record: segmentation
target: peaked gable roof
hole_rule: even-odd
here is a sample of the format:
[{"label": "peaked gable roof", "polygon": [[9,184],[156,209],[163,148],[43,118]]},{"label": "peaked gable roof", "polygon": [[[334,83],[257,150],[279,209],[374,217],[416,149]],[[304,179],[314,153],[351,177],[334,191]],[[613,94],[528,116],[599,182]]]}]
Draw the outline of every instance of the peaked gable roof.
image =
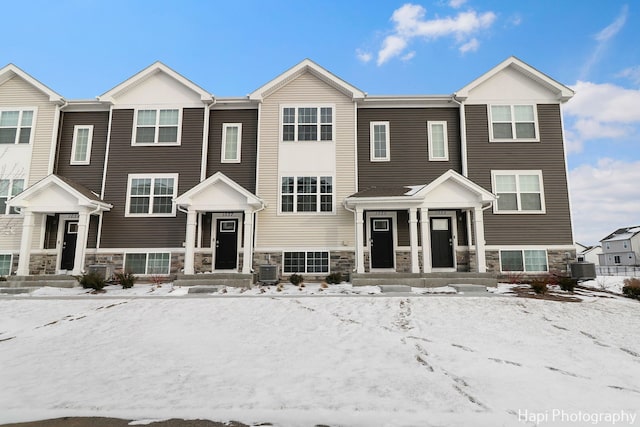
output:
[{"label": "peaked gable roof", "polygon": [[348,96],[355,99],[362,99],[367,95],[362,91],[348,83],[314,62],[307,58],[249,94],[248,97],[252,100],[261,100],[285,85],[307,72],[311,74]]},{"label": "peaked gable roof", "polygon": [[49,101],[63,104],[64,100],[62,96],[58,94],[48,87],[22,70],[14,64],[9,64],[0,69],[0,86],[4,83],[15,76],[17,76],[28,83],[35,88],[49,97]]},{"label": "peaked gable roof", "polygon": [[631,238],[640,233],[640,226],[632,226],[630,227],[626,227],[620,228],[601,240],[601,242],[607,241],[618,240],[626,240]]},{"label": "peaked gable roof", "polygon": [[[176,205],[189,206],[194,206],[198,208],[205,206],[210,207],[218,202],[205,194],[211,188],[221,183],[225,185],[229,188],[236,194],[245,200],[247,205],[257,209],[263,208],[265,205],[264,201],[221,172],[217,172],[211,176],[190,189],[175,199]],[[199,200],[204,193],[205,201]]]},{"label": "peaked gable roof", "polygon": [[554,93],[561,102],[566,102],[575,95],[573,90],[555,80],[522,61],[513,55],[481,76],[465,86],[454,94],[455,98],[466,99],[471,91],[504,70],[510,68],[518,72]]},{"label": "peaked gable roof", "polygon": [[202,88],[183,76],[161,62],[157,61],[98,97],[99,101],[113,102],[113,99],[145,81],[151,77],[159,73],[164,73],[187,88],[198,94],[203,102],[213,102],[214,96]]}]

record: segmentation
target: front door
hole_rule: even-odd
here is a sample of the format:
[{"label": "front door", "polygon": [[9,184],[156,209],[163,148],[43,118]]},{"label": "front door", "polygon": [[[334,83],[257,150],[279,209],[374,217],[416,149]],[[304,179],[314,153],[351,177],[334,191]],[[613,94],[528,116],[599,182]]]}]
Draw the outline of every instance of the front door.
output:
[{"label": "front door", "polygon": [[431,218],[431,239],[432,261],[432,268],[454,268],[453,249],[453,238],[451,228],[451,218],[435,218]]},{"label": "front door", "polygon": [[73,270],[75,257],[78,228],[78,220],[66,220],[64,223],[64,227],[63,242],[61,258],[61,270]]},{"label": "front door", "polygon": [[394,248],[392,224],[392,218],[371,218],[371,237],[370,242],[371,268],[394,268]]},{"label": "front door", "polygon": [[238,234],[237,233],[238,219],[217,219],[216,226],[215,255],[215,270],[220,270],[237,269],[237,258]]}]

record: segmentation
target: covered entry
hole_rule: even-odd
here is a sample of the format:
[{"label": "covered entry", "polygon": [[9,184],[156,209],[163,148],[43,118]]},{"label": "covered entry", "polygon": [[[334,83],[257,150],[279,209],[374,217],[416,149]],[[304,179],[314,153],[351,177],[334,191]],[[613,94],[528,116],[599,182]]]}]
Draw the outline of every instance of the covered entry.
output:
[{"label": "covered entry", "polygon": [[[431,183],[424,185],[409,185],[397,188],[373,188],[365,189],[347,198],[344,205],[355,213],[356,237],[356,273],[364,273],[367,266],[370,271],[378,269],[395,269],[395,253],[397,249],[397,231],[399,226],[396,213],[404,210],[408,215],[408,230],[410,246],[410,272],[415,273],[429,273],[433,271],[456,271],[456,256],[457,212],[464,212],[471,221],[471,230],[474,236],[477,272],[486,272],[483,210],[492,206],[496,196],[453,170],[449,170]],[[365,251],[369,254],[369,265],[365,266]],[[423,258],[420,266],[420,254]]]}]

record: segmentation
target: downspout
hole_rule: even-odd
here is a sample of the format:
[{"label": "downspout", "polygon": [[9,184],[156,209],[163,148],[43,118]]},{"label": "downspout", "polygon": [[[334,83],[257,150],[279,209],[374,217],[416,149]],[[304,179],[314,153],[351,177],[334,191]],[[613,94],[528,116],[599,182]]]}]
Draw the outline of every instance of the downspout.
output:
[{"label": "downspout", "polygon": [[204,116],[203,133],[203,139],[201,159],[201,168],[200,183],[206,179],[207,170],[208,155],[209,133],[209,128],[211,109],[216,103],[215,97],[212,97],[213,99],[211,103],[205,107],[204,111],[205,117]]},{"label": "downspout", "polygon": [[467,141],[466,133],[466,129],[465,106],[464,101],[458,101],[456,98],[456,94],[453,94],[451,98],[453,102],[459,105],[460,125],[461,147],[461,169],[462,175],[468,178]]},{"label": "downspout", "polygon": [[357,237],[357,226],[358,228],[357,219],[357,214],[356,210],[351,209],[347,207],[346,199],[345,199],[342,204],[344,209],[348,211],[353,213],[354,223],[354,267],[352,271],[354,274],[357,270],[358,262],[358,253],[357,246],[359,243]]},{"label": "downspout", "polygon": [[52,133],[52,145],[50,151],[49,163],[48,166],[47,175],[53,174],[55,171],[58,158],[59,154],[60,146],[59,141],[60,141],[63,124],[64,116],[61,115],[62,110],[69,104],[66,100],[62,105],[56,105],[56,108],[54,122],[54,129]]}]

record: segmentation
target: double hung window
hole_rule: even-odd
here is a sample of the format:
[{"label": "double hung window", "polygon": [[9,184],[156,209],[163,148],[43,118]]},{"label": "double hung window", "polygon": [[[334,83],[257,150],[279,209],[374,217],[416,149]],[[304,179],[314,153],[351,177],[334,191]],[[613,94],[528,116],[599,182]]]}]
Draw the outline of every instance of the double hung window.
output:
[{"label": "double hung window", "polygon": [[448,148],[447,125],[446,121],[430,121],[427,123],[428,129],[428,139],[429,161],[448,161]]},{"label": "double hung window", "polygon": [[281,178],[281,212],[333,212],[333,178],[329,176],[289,176]]},{"label": "double hung window", "polygon": [[534,105],[490,105],[491,141],[538,141],[537,124],[536,110]]},{"label": "double hung window", "polygon": [[24,179],[0,179],[0,215],[7,214],[19,214],[14,208],[11,208],[7,205],[8,201],[20,193],[24,190]]},{"label": "double hung window", "polygon": [[307,106],[303,107],[286,107],[282,108],[282,141],[296,141],[300,142],[309,141],[333,141],[334,135],[334,120],[333,107],[329,106]]},{"label": "double hung window", "polygon": [[90,164],[90,156],[93,132],[93,125],[76,125],[74,128],[72,147],[71,164]]},{"label": "double hung window", "polygon": [[240,162],[242,131],[242,123],[223,123],[222,142],[222,157],[221,161],[224,163],[238,163]]},{"label": "double hung window", "polygon": [[498,197],[497,205],[494,206],[494,213],[544,213],[545,210],[542,171],[492,171],[492,177],[493,191]]},{"label": "double hung window", "polygon": [[135,116],[134,144],[171,144],[175,145],[180,143],[179,134],[181,114],[179,109],[137,109]]},{"label": "double hung window", "polygon": [[4,110],[0,111],[0,144],[30,144],[32,137],[32,129],[34,121],[34,110]]},{"label": "double hung window", "polygon": [[177,174],[160,174],[151,176],[138,174],[131,174],[129,177],[127,197],[126,216],[175,216],[175,204],[172,200],[176,197],[178,176]]},{"label": "double hung window", "polygon": [[370,122],[370,154],[371,152],[370,161],[390,161],[390,144],[389,121],[380,121],[378,122]]}]

